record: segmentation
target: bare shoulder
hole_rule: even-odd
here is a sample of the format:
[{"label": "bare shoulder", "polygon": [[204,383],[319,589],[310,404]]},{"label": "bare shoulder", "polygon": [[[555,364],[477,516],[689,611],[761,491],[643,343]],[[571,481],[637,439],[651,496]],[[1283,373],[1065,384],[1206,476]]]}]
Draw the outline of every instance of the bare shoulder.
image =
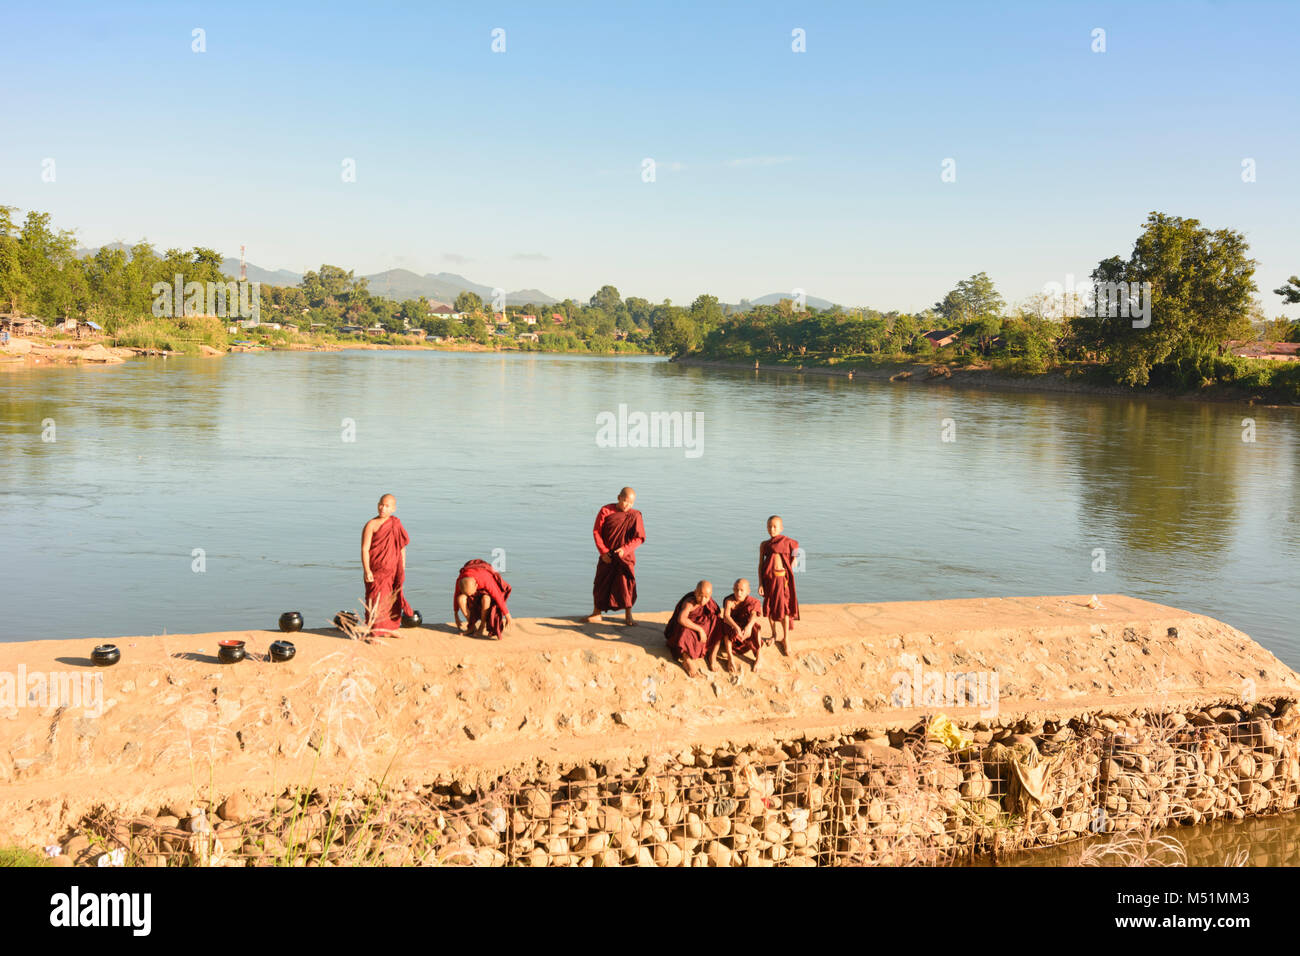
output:
[{"label": "bare shoulder", "polygon": [[383,523],[383,519],[377,516],[376,517],[369,519],[363,528],[363,533],[369,532],[373,532],[379,525]]}]

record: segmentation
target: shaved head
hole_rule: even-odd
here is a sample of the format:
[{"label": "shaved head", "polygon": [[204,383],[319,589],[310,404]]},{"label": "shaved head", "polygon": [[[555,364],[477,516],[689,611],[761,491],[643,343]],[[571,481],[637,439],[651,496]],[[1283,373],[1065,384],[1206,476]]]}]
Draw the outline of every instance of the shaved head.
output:
[{"label": "shaved head", "polygon": [[629,510],[633,507],[636,497],[636,493],[634,489],[630,487],[623,487],[619,493],[618,499],[618,503],[624,511]]},{"label": "shaved head", "polygon": [[478,583],[476,579],[470,576],[466,576],[459,579],[458,584],[458,588],[460,592],[467,595],[475,593],[478,587]]}]

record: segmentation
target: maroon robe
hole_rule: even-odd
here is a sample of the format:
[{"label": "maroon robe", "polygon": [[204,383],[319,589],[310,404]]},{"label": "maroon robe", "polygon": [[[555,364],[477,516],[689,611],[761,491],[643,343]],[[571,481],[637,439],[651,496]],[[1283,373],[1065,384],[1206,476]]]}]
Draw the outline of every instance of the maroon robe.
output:
[{"label": "maroon robe", "polygon": [[[598,561],[593,588],[594,607],[599,611],[633,608],[637,595],[635,576],[635,550],[645,539],[645,531],[641,511],[634,509],[620,512],[615,504],[607,504],[598,513],[593,530],[594,541],[601,555],[610,553],[610,562]],[[624,549],[622,557],[611,553],[618,548]]]},{"label": "maroon robe", "polygon": [[697,601],[693,590],[683,596],[677,604],[665,628],[668,647],[676,658],[702,659],[712,645],[719,638],[722,624],[719,609],[713,598],[698,606],[688,615],[688,619],[702,626],[708,635],[707,639],[701,637],[696,631],[681,624],[678,619],[685,605]]},{"label": "maroon robe", "polygon": [[[798,601],[793,576],[794,554],[799,546],[796,540],[782,534],[761,543],[760,547],[759,580],[764,594],[763,605],[764,615],[773,620],[780,620],[788,616],[792,620],[789,628],[793,629],[793,622],[799,619]],[[777,554],[784,564],[782,575],[777,573]]]},{"label": "maroon robe", "polygon": [[758,651],[760,638],[756,627],[748,638],[741,640],[740,635],[753,619],[762,615],[762,604],[752,595],[748,595],[743,602],[737,602],[729,595],[724,604],[730,602],[729,615],[739,629],[733,629],[723,621],[721,626],[726,627],[728,644],[733,651],[741,653],[752,653]]},{"label": "maroon robe", "polygon": [[457,575],[455,595],[459,596],[459,581],[468,576],[477,582],[478,590],[467,598],[467,616],[470,628],[475,628],[483,617],[481,603],[482,595],[488,595],[490,602],[486,615],[486,630],[494,637],[500,637],[504,629],[505,618],[508,614],[507,600],[511,592],[511,587],[489,563],[480,559],[472,559],[463,566]]},{"label": "maroon robe", "polygon": [[377,527],[371,538],[369,558],[373,581],[365,583],[365,603],[369,614],[371,630],[375,632],[391,632],[400,627],[403,615],[410,615],[412,611],[403,594],[404,572],[402,565],[402,551],[410,541],[409,535],[394,514]]}]

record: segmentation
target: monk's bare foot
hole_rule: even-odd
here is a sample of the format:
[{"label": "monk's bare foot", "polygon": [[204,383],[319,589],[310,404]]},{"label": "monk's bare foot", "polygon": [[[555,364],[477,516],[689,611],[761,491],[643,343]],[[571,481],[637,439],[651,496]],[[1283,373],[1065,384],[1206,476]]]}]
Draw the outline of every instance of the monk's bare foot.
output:
[{"label": "monk's bare foot", "polygon": [[751,664],[751,671],[756,672],[759,666],[759,661],[756,657]]},{"label": "monk's bare foot", "polygon": [[625,613],[625,624],[628,626],[634,626],[636,622],[633,617],[631,609],[627,609]]},{"label": "monk's bare foot", "polygon": [[694,678],[700,676],[700,670],[698,661],[690,658],[684,658],[682,664],[685,671],[689,677]]},{"label": "monk's bare foot", "polygon": [[603,618],[601,612],[596,612],[584,619],[589,623],[601,623]]},{"label": "monk's bare foot", "polygon": [[778,648],[783,656],[787,657],[789,656],[788,641],[787,639],[783,639],[776,642]]},{"label": "monk's bare foot", "polygon": [[739,669],[734,657],[729,655],[727,662],[727,670],[731,673],[736,673]]}]

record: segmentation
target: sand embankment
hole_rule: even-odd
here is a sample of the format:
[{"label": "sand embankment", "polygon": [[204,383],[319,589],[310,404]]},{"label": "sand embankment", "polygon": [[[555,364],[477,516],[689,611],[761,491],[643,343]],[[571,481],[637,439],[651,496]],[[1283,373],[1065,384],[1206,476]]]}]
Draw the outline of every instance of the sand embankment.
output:
[{"label": "sand embankment", "polygon": [[[1300,694],[1300,676],[1238,630],[1204,616],[1120,595],[1102,595],[1100,608],[1089,608],[1087,595],[809,606],[795,631],[791,658],[769,651],[759,672],[689,679],[667,655],[661,630],[666,613],[645,614],[636,628],[549,618],[520,620],[502,643],[468,638],[439,623],[408,631],[379,645],[360,645],[329,629],[290,635],[299,650],[294,661],[277,664],[258,659],[222,666],[215,656],[220,637],[240,636],[259,659],[280,634],[269,631],[123,638],[121,663],[103,670],[90,666],[91,639],[0,644],[0,680],[27,687],[6,698],[0,683],[0,841],[38,846],[99,803],[124,813],[241,789],[255,798],[293,785],[360,785],[383,776],[391,784],[479,778],[630,754],[667,753],[694,745],[734,744],[842,728],[903,727],[936,710],[978,721],[988,706],[961,708],[899,698],[938,674],[982,675],[995,690],[998,715],[1106,713],[1151,707],[1194,707],[1213,702]],[[91,696],[59,708],[34,695],[67,674],[102,676],[102,714]]]}]

